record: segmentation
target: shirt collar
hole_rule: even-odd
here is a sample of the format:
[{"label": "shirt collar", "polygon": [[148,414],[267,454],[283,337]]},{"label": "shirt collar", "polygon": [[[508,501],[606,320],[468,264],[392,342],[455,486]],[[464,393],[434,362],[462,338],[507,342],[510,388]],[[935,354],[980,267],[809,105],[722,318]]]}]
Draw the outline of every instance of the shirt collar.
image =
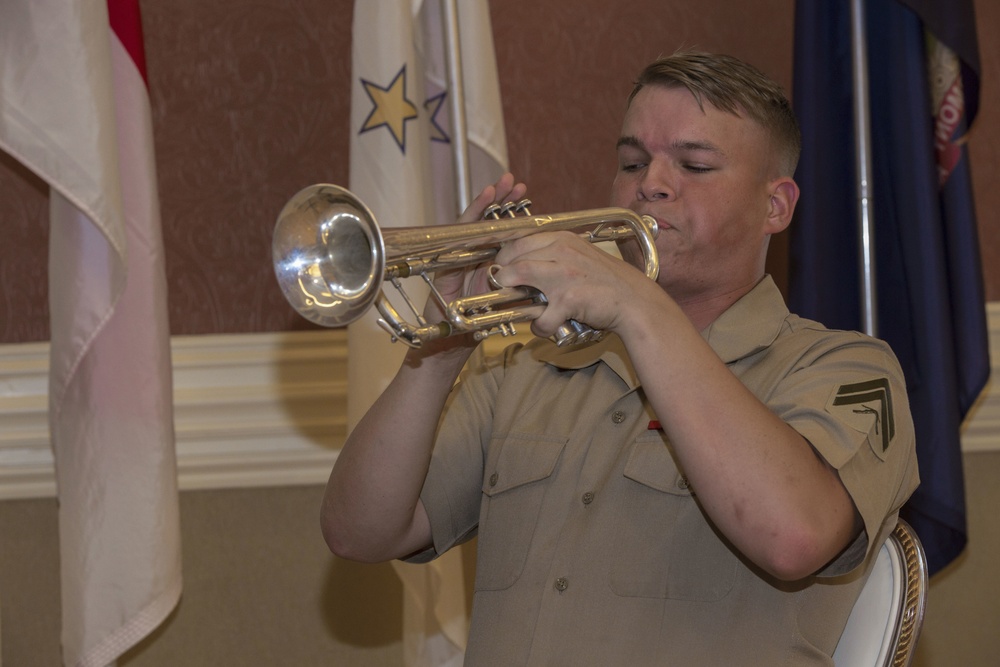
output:
[{"label": "shirt collar", "polygon": [[624,344],[616,334],[609,334],[599,341],[591,343],[561,348],[550,342],[546,347],[542,348],[538,357],[543,362],[564,370],[578,370],[603,361],[612,370],[632,389],[639,386],[638,378],[628,357]]},{"label": "shirt collar", "polygon": [[787,307],[781,294],[770,275],[766,276],[747,294],[736,302],[713,322],[701,332],[703,337],[726,364],[731,363],[767,348],[776,340],[789,314]]}]

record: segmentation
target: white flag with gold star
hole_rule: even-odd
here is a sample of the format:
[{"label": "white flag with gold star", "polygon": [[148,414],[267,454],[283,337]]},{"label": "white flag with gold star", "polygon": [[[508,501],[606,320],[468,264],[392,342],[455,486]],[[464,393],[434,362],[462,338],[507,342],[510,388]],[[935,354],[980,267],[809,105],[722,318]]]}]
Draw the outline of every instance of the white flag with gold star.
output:
[{"label": "white flag with gold star", "polygon": [[[407,227],[454,222],[460,215],[453,162],[448,90],[441,0],[355,0],[353,38],[350,189],[371,209],[380,227]],[[404,653],[407,666],[461,666],[468,629],[461,550],[455,549],[428,565],[395,564],[404,585]],[[487,0],[461,0],[457,5],[467,132],[471,195],[494,182],[507,168],[506,141]],[[349,377],[348,422],[352,428],[396,373],[405,351],[401,343],[390,344],[388,335],[377,326],[375,313],[349,326]],[[422,307],[428,290],[419,279],[410,279],[405,286],[416,307]],[[409,308],[389,287],[385,294],[408,320]]]}]

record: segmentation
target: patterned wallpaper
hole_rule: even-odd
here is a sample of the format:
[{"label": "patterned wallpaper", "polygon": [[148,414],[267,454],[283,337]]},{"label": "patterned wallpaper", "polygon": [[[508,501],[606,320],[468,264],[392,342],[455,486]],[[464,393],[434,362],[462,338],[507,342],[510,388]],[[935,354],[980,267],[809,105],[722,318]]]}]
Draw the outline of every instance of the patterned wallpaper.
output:
[{"label": "patterned wallpaper", "polygon": [[9,343],[48,340],[48,314],[47,301],[48,185],[6,154],[0,151],[0,343]]},{"label": "patterned wallpaper", "polygon": [[332,3],[313,0],[229,0],[206,2],[195,0],[159,0],[142,3],[148,62],[167,263],[171,323],[174,334],[225,333],[280,330],[300,325],[300,318],[287,307],[276,286],[271,267],[271,235],[277,213],[293,192],[314,181],[327,180],[346,183],[349,101],[346,92],[350,74],[350,18],[329,9]]},{"label": "patterned wallpaper", "polygon": [[[350,41],[352,0],[142,0],[167,269],[171,328],[175,335],[276,331],[311,327],[285,304],[273,279],[269,243],[276,215],[289,196],[305,185],[323,181],[348,185]],[[626,3],[608,0],[490,0],[512,168],[529,186],[535,212],[574,210],[605,205],[615,163],[614,145],[632,76],[651,58],[684,47],[723,51],[749,60],[790,89],[794,0],[755,0],[743,4],[724,0],[636,0]],[[0,158],[0,344],[47,340],[47,186],[6,155]],[[1000,114],[997,85],[984,76],[982,111],[972,144],[977,180],[988,299],[1000,299],[995,226],[1000,194],[985,186],[1000,161],[1000,123],[990,121]],[[772,270],[780,282],[784,273],[783,238],[772,244]],[[982,25],[1000,25],[1000,10],[976,0]],[[983,44],[984,69],[1000,70],[1000,46]]]}]

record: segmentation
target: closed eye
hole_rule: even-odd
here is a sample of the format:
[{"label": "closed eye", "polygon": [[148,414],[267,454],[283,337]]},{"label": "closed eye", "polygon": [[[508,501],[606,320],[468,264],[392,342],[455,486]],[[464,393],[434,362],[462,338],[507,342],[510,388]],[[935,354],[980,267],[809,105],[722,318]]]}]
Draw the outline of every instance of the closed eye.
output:
[{"label": "closed eye", "polygon": [[640,170],[648,165],[649,155],[641,141],[632,136],[623,136],[618,141],[616,147],[619,159],[619,170],[626,173],[632,173]]}]

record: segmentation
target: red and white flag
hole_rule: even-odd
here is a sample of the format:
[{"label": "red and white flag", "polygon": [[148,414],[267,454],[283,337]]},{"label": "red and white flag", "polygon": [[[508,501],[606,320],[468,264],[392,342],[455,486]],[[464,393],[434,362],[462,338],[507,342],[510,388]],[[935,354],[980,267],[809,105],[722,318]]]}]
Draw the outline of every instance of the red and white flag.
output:
[{"label": "red and white flag", "polygon": [[50,427],[58,487],[63,621],[62,639],[64,664],[83,667],[108,665],[157,627],[176,605],[181,591],[179,514],[172,409],[172,383],[164,265],[150,113],[138,0],[4,0],[0,5],[0,146],[50,185],[49,297],[51,332],[49,395]]}]

